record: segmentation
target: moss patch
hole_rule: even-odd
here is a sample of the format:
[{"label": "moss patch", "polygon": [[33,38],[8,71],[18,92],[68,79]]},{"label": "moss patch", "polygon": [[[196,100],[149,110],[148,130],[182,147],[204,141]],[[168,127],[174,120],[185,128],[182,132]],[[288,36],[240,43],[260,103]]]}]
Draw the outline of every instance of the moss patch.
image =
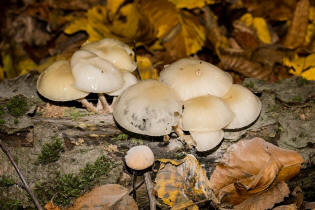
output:
[{"label": "moss patch", "polygon": [[16,95],[18,96],[11,97],[8,103],[7,102],[7,107],[9,114],[15,117],[19,117],[25,114],[28,110],[29,109],[27,101],[25,97],[20,95]]},{"label": "moss patch", "polygon": [[9,199],[0,199],[0,209],[7,210],[17,210],[24,209],[22,204],[23,203],[17,200],[11,199],[7,198]]},{"label": "moss patch", "polygon": [[87,116],[88,113],[87,112],[83,112],[77,109],[72,107],[71,109],[67,110],[66,111],[66,116],[67,116],[71,118],[71,120],[76,121],[85,116]]},{"label": "moss patch", "polygon": [[41,153],[38,157],[37,161],[35,162],[38,164],[46,164],[51,163],[57,161],[60,157],[60,153],[63,152],[64,152],[64,147],[60,139],[58,138],[54,138],[52,142],[44,144],[42,148]]},{"label": "moss patch", "polygon": [[15,184],[15,181],[11,178],[7,176],[0,176],[0,187],[9,187]]},{"label": "moss patch", "polygon": [[44,204],[54,197],[53,202],[58,205],[65,206],[70,204],[74,199],[78,197],[87,190],[89,186],[93,185],[93,181],[100,176],[107,175],[113,167],[115,167],[114,163],[111,160],[104,156],[100,156],[93,164],[88,164],[77,174],[69,174],[61,175],[57,171],[56,177],[51,182],[37,183],[34,191],[37,196],[42,204]]}]

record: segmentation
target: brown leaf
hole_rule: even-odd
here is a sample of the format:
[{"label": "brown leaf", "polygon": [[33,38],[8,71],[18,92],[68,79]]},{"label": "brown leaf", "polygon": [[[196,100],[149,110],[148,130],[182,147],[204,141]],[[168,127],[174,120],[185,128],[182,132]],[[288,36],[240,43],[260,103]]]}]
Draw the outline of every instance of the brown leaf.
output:
[{"label": "brown leaf", "polygon": [[92,191],[85,194],[77,199],[72,207],[67,210],[88,209],[103,209],[107,210],[112,209],[123,210],[125,209],[136,210],[138,209],[137,205],[133,199],[128,195],[128,190],[122,186],[117,184],[108,184],[104,185],[94,188]]},{"label": "brown leaf", "polygon": [[308,22],[308,16],[310,4],[309,0],[301,0],[296,4],[296,8],[294,12],[294,16],[292,22],[290,26],[287,34],[285,38],[284,45],[288,48],[293,49],[299,47],[301,47],[304,43],[307,30]]},{"label": "brown leaf", "polygon": [[297,210],[298,209],[295,204],[291,204],[289,205],[283,205],[273,208],[273,210]]},{"label": "brown leaf", "polygon": [[210,186],[220,201],[235,205],[239,204],[248,198],[270,189],[275,184],[284,181],[286,181],[298,174],[303,160],[301,156],[297,152],[279,148],[272,144],[267,142],[260,138],[254,138],[250,140],[243,140],[231,146],[227,151],[211,176],[210,181]]},{"label": "brown leaf", "polygon": [[43,207],[47,210],[60,210],[60,207],[55,205],[54,204],[52,201],[49,202]]},{"label": "brown leaf", "polygon": [[287,196],[290,192],[288,187],[286,183],[284,182],[280,182],[268,190],[264,192],[255,195],[247,199],[240,204],[234,207],[235,210],[240,210],[244,209],[251,210],[260,210],[269,209],[273,207],[273,205],[282,201],[283,201],[283,198]]}]

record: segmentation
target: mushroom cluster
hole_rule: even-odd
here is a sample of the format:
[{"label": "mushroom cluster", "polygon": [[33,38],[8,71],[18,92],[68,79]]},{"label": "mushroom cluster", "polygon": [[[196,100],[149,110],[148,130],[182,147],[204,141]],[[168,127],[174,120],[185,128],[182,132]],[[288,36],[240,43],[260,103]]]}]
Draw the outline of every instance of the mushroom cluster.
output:
[{"label": "mushroom cluster", "polygon": [[142,81],[126,89],[118,98],[114,105],[114,110],[113,115],[115,119],[123,128],[136,133],[154,136],[158,136],[167,135],[174,130],[184,140],[184,134],[182,130],[189,132],[196,145],[197,151],[207,151],[217,146],[223,138],[224,134],[223,129],[238,129],[243,128],[251,124],[258,118],[261,108],[261,101],[249,89],[237,84],[233,84],[231,75],[215,66],[207,62],[190,58],[185,58],[168,65],[161,71],[159,81],[151,80]]},{"label": "mushroom cluster", "polygon": [[79,50],[73,54],[70,61],[58,61],[52,64],[49,68],[42,72],[37,82],[37,88],[39,93],[46,98],[56,101],[66,101],[79,99],[82,103],[89,111],[98,112],[101,111],[97,109],[83,97],[87,96],[90,93],[97,93],[102,106],[103,112],[112,112],[112,107],[108,105],[104,93],[114,97],[120,95],[125,89],[134,84],[137,83],[137,79],[132,73],[136,68],[137,66],[134,60],[134,52],[125,44],[117,40],[111,39],[104,39],[99,41],[86,44]]}]

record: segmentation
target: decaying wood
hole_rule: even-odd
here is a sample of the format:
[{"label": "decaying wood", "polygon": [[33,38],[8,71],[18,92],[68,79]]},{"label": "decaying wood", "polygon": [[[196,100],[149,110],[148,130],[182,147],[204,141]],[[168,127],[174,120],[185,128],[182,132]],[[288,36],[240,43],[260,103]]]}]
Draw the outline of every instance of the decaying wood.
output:
[{"label": "decaying wood", "polygon": [[[127,132],[128,138],[116,138],[121,134],[126,132],[117,126],[111,114],[90,114],[79,107],[74,109],[84,115],[76,118],[70,114],[57,118],[48,118],[35,111],[36,106],[44,106],[43,99],[38,96],[35,87],[37,74],[31,73],[18,78],[0,83],[0,103],[4,104],[8,99],[16,94],[24,95],[33,104],[28,113],[18,118],[18,124],[13,123],[15,118],[6,113],[0,116],[6,122],[0,125],[0,137],[11,152],[18,160],[17,164],[32,189],[36,183],[48,182],[54,179],[54,175],[58,170],[61,175],[70,173],[77,174],[88,163],[92,163],[101,155],[106,155],[118,165],[112,170],[110,175],[99,180],[100,183],[120,183],[119,178],[124,169],[122,158],[127,150],[133,146],[141,144],[148,145],[154,153],[156,158],[179,158],[186,154],[193,154],[204,166],[209,177],[216,164],[230,145],[243,138],[260,137],[281,147],[294,150],[300,153],[304,159],[300,176],[288,183],[292,187],[299,185],[305,193],[305,200],[309,201],[311,194],[310,188],[314,190],[315,177],[308,174],[315,174],[314,165],[315,165],[314,146],[315,133],[312,131],[315,126],[315,95],[314,91],[315,83],[299,78],[292,78],[276,83],[269,83],[255,79],[246,79],[243,83],[259,96],[263,106],[261,115],[254,125],[244,130],[233,132],[225,132],[224,140],[217,148],[205,153],[198,153],[193,149],[187,147],[177,139],[177,135],[172,135],[168,144],[163,143],[163,137],[157,138],[136,135]],[[62,140],[65,150],[57,161],[44,165],[35,163],[41,153],[43,145],[50,142],[57,137]],[[32,205],[23,189],[15,185],[0,191],[0,199],[14,197],[20,201],[26,206]],[[17,183],[19,179],[12,166],[3,153],[0,153],[0,176],[11,176]],[[149,202],[147,198],[147,202],[143,208],[149,208]]]}]

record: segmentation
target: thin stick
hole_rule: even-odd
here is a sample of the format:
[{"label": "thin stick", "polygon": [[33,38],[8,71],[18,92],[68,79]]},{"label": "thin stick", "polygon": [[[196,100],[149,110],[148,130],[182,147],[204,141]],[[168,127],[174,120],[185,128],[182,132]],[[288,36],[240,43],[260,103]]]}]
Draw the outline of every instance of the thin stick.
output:
[{"label": "thin stick", "polygon": [[134,59],[135,63],[137,64],[136,71],[138,75],[140,81],[141,80],[142,80],[140,72],[138,67],[137,60],[136,44],[136,43],[135,39],[134,41],[134,48],[133,46],[134,56],[135,56]]},{"label": "thin stick", "polygon": [[13,165],[21,180],[24,185],[26,191],[28,192],[32,199],[35,205],[39,210],[43,210],[43,209],[40,205],[37,199],[31,190],[24,177],[18,168],[16,164],[8,150],[5,146],[6,145],[2,144],[2,140],[0,138],[0,146],[2,150],[6,155],[10,161],[12,165]]},{"label": "thin stick", "polygon": [[156,210],[156,199],[154,195],[153,194],[153,184],[151,179],[150,174],[149,172],[145,172],[144,175],[144,177],[145,181],[148,194],[150,203],[150,210]]}]

